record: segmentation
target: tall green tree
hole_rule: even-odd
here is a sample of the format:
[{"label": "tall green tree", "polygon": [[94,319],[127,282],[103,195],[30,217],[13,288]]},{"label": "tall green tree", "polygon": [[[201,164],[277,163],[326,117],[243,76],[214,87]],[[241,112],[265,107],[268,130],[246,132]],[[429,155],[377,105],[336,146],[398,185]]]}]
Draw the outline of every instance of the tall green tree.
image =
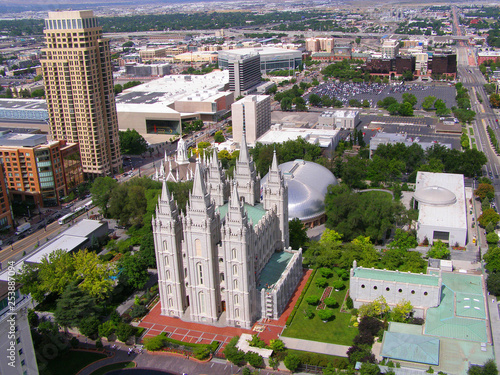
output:
[{"label": "tall green tree", "polygon": [[306,244],[308,242],[307,229],[302,222],[297,218],[293,218],[289,223],[289,241],[291,249],[296,249],[303,248]]},{"label": "tall green tree", "polygon": [[107,177],[100,177],[96,178],[90,190],[92,197],[93,204],[100,208],[102,213],[104,217],[108,217],[108,208],[109,202],[112,196],[113,196],[114,190],[118,185],[117,181],[111,177],[105,176]]},{"label": "tall green tree", "polygon": [[142,154],[147,151],[148,145],[145,139],[134,129],[128,129],[125,131],[120,131],[119,133],[120,145],[120,149],[122,154],[133,155],[138,155]]},{"label": "tall green tree", "polygon": [[65,289],[61,296],[58,300],[56,310],[54,315],[57,323],[64,328],[74,327],[78,327],[81,321],[89,316],[93,316],[96,312],[96,305],[94,299],[79,288],[77,282],[71,282]]}]

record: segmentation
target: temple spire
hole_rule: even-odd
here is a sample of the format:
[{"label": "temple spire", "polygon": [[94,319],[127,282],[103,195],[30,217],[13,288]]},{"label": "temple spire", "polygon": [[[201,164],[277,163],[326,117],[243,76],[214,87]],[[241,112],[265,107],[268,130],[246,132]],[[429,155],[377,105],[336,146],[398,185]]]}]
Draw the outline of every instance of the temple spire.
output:
[{"label": "temple spire", "polygon": [[242,134],[242,139],[240,147],[239,161],[242,162],[248,163],[250,159],[249,158],[248,148],[246,140],[246,134],[244,130]]}]

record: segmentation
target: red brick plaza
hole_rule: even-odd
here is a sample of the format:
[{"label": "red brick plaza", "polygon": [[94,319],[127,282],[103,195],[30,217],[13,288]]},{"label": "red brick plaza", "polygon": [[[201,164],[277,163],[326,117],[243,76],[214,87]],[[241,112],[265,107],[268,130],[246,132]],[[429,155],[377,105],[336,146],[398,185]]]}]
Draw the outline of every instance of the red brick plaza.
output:
[{"label": "red brick plaza", "polygon": [[297,288],[291,298],[284,312],[278,320],[262,320],[256,323],[251,330],[232,327],[220,327],[196,323],[186,322],[179,319],[160,315],[160,302],[155,305],[148,315],[144,317],[139,326],[148,329],[144,337],[156,336],[162,332],[169,332],[172,339],[193,343],[197,343],[208,344],[215,340],[221,342],[221,350],[234,337],[243,333],[256,334],[262,339],[268,343],[272,339],[277,339],[285,327],[288,318],[313,270],[306,270]]}]

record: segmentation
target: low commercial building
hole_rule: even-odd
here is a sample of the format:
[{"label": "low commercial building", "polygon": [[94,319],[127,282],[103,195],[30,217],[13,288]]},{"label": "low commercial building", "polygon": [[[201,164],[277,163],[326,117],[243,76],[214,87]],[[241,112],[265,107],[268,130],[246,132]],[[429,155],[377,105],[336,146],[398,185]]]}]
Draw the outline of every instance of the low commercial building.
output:
[{"label": "low commercial building", "polygon": [[496,62],[500,60],[500,51],[481,51],[477,53],[477,61],[478,65],[488,61],[492,61]]},{"label": "low commercial building", "polygon": [[25,120],[48,121],[49,116],[48,115],[46,100],[34,99],[0,99],[0,119],[11,120]]},{"label": "low commercial building", "polygon": [[218,60],[218,53],[215,51],[190,51],[174,56],[174,62],[179,63],[204,62],[202,63],[216,64]]},{"label": "low commercial building", "polygon": [[206,121],[216,121],[224,114],[229,111],[234,100],[234,93],[228,91],[229,76],[228,71],[216,71],[202,76],[180,75],[169,75],[128,89],[116,97],[117,107],[119,130],[134,129],[144,136],[164,134],[169,137],[181,133],[181,125],[183,121],[192,121],[198,119]]},{"label": "low commercial building", "polygon": [[125,74],[129,76],[138,77],[144,77],[155,76],[162,77],[166,75],[170,74],[171,68],[171,64],[138,64],[135,63],[131,64],[125,64]]},{"label": "low commercial building", "polygon": [[289,140],[297,140],[298,138],[302,138],[312,144],[316,144],[328,151],[334,151],[340,139],[340,129],[316,129],[304,128],[286,127],[280,124],[271,125],[271,129],[258,139],[258,142],[265,144],[283,143]]},{"label": "low commercial building", "polygon": [[359,111],[348,111],[339,110],[335,111],[326,111],[322,113],[318,119],[318,127],[328,129],[354,129],[358,125],[360,121],[359,116]]},{"label": "low commercial building", "polygon": [[47,141],[46,135],[40,134],[0,133],[0,159],[10,197],[14,200],[28,200],[41,207],[54,206],[59,205],[61,198],[65,197],[72,188],[83,182],[83,173],[78,144],[64,141]]},{"label": "low commercial building", "polygon": [[396,144],[401,143],[408,147],[413,144],[417,144],[421,146],[425,150],[436,145],[440,145],[449,149],[453,148],[451,144],[434,141],[421,141],[419,137],[410,137],[405,133],[392,133],[378,132],[375,136],[370,139],[370,143],[369,147],[370,151],[370,157],[372,156],[380,144],[392,144],[392,145]]},{"label": "low commercial building", "polygon": [[69,253],[88,248],[101,239],[108,235],[108,223],[105,221],[101,222],[96,220],[89,220],[85,219],[72,226],[71,226],[49,242],[39,247],[36,252],[24,259],[24,262],[33,264],[37,264],[41,263],[42,259],[46,257],[56,250],[62,250]]},{"label": "low commercial building", "polygon": [[467,243],[467,212],[464,182],[464,176],[459,174],[419,172],[417,174],[414,197],[415,206],[419,211],[417,230],[417,238],[419,242],[423,242],[426,238],[431,244],[436,241],[441,241],[451,246],[465,246]]}]

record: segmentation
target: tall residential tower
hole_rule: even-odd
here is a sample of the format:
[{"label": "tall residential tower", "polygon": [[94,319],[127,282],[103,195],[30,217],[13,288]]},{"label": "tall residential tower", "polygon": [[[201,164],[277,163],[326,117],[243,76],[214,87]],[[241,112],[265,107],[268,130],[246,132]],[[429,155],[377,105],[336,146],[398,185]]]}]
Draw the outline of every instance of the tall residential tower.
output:
[{"label": "tall residential tower", "polygon": [[102,176],[117,172],[121,162],[116,108],[114,94],[109,41],[102,37],[102,29],[91,11],[65,11],[63,12],[49,12],[49,18],[45,20],[45,33],[46,47],[43,51],[45,56],[41,61],[42,65],[50,124],[50,133],[53,139],[79,143],[83,171],[90,176]]}]

